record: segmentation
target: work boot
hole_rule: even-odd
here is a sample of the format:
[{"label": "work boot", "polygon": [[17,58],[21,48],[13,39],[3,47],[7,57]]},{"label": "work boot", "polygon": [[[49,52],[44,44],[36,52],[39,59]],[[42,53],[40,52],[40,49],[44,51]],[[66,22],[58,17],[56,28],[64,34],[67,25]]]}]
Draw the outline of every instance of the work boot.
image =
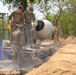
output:
[{"label": "work boot", "polygon": [[21,68],[20,70],[19,68],[20,75],[26,74],[28,72],[25,68]]}]

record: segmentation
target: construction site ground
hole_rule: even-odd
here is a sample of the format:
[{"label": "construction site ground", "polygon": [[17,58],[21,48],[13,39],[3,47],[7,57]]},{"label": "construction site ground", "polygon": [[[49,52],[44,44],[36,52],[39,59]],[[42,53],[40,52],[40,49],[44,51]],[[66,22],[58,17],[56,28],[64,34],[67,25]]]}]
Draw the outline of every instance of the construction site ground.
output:
[{"label": "construction site ground", "polygon": [[[57,46],[60,47],[62,47],[57,50],[56,51],[53,55],[53,52],[52,54],[49,58],[49,59],[39,66],[36,67],[24,74],[25,75],[76,75],[76,37],[72,36],[67,37],[69,38],[64,39],[62,43],[58,43]],[[15,71],[11,72],[9,72],[4,69],[0,69],[0,75],[2,74],[3,75],[20,75],[19,72]],[[46,40],[48,41],[46,42],[52,42],[50,41]]]}]

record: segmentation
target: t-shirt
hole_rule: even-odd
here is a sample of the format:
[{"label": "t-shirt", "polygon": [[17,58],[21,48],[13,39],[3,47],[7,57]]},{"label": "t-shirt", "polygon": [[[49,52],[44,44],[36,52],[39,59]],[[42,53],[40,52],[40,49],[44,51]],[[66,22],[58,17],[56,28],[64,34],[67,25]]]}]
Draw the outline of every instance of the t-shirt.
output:
[{"label": "t-shirt", "polygon": [[22,14],[17,13],[17,11],[14,11],[14,13],[13,11],[9,17],[9,20],[13,20],[13,22],[17,23],[21,23],[22,22],[21,17],[22,19]]},{"label": "t-shirt", "polygon": [[15,44],[18,45],[16,44],[21,45],[25,45],[25,40],[24,35],[21,31],[17,30],[16,32],[15,30],[12,34],[11,39],[11,44]]},{"label": "t-shirt", "polygon": [[30,13],[27,11],[26,10],[23,14],[24,19],[25,23],[26,23],[30,24],[33,20],[33,23],[35,21],[35,17],[34,13]]}]

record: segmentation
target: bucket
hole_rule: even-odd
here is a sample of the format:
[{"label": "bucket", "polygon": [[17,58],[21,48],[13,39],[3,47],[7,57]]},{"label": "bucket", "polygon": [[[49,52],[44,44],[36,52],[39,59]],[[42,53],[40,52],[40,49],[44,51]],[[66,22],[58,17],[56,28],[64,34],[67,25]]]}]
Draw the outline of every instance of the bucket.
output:
[{"label": "bucket", "polygon": [[2,60],[2,51],[1,46],[2,48],[2,42],[0,42],[0,60]]}]

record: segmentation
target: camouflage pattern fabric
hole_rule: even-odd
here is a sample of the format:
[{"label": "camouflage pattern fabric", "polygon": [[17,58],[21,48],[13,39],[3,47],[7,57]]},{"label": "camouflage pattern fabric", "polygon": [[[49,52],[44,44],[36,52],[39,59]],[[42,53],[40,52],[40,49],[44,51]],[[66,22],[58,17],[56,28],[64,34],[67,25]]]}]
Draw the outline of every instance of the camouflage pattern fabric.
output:
[{"label": "camouflage pattern fabric", "polygon": [[24,35],[21,31],[15,31],[12,33],[11,42],[12,53],[13,59],[13,65],[15,70],[19,70],[18,69],[23,67],[23,57],[24,59],[23,53],[22,46],[25,46]]},{"label": "camouflage pattern fabric", "polygon": [[24,25],[25,29],[24,27],[25,40],[27,45],[29,46],[35,43],[36,43],[36,41],[35,30],[31,31],[32,27],[31,22],[35,22],[35,16],[33,12],[25,11],[23,14],[24,21]]},{"label": "camouflage pattern fabric", "polygon": [[[8,21],[10,21],[10,20],[14,23],[21,25],[23,21],[22,16],[23,15],[16,12],[18,11],[14,11],[14,13],[13,11],[9,17]],[[11,32],[15,31],[17,28],[17,26],[13,24],[11,26],[12,29]]]}]

